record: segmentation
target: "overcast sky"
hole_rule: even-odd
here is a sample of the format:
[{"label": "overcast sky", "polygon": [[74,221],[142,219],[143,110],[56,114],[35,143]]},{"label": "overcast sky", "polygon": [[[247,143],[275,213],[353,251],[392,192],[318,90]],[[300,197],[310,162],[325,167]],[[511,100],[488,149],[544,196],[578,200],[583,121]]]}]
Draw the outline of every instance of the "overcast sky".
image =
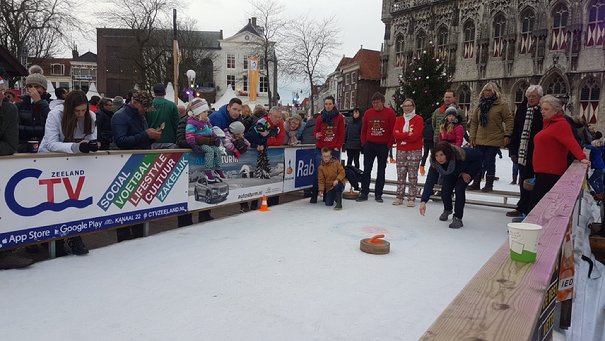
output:
[{"label": "overcast sky", "polygon": [[[384,24],[380,21],[381,14],[382,0],[364,0],[360,1],[342,0],[335,0],[329,1],[323,0],[281,1],[285,8],[285,16],[293,18],[307,14],[311,17],[320,18],[335,16],[335,26],[340,29],[339,40],[343,43],[338,48],[339,55],[345,55],[351,57],[357,52],[361,45],[369,49],[380,50],[384,32]],[[223,30],[224,38],[230,37],[239,31],[246,24],[252,9],[248,0],[205,0],[201,1],[190,2],[189,10],[186,14],[197,18],[199,30]],[[290,101],[292,92],[303,90],[303,95],[308,95],[309,88],[300,82],[291,82],[285,83],[282,76],[278,81],[279,93],[284,104]],[[329,68],[329,72],[333,71],[340,59],[339,57]],[[207,21],[203,18],[212,18]]]},{"label": "overcast sky", "polygon": [[[278,0],[285,6],[285,16],[295,19],[299,16],[306,14],[313,18],[335,17],[335,26],[340,29],[339,40],[343,43],[337,49],[338,54],[352,57],[357,52],[361,45],[369,49],[380,50],[384,32],[384,24],[380,21],[382,0],[361,0],[357,1],[345,0],[312,0],[294,1]],[[197,19],[199,29],[205,31],[218,31],[222,29],[224,38],[232,36],[247,24],[252,8],[248,0],[197,0],[188,2],[188,8],[176,14],[180,17],[193,17]],[[290,81],[286,83],[282,76],[278,81],[279,92],[284,104],[291,101],[292,91],[298,91],[303,90],[303,95],[307,96],[309,92],[308,86],[301,82]],[[81,54],[90,50],[96,53],[96,45],[83,43],[79,49]],[[333,71],[341,58],[335,58],[327,73]]]}]

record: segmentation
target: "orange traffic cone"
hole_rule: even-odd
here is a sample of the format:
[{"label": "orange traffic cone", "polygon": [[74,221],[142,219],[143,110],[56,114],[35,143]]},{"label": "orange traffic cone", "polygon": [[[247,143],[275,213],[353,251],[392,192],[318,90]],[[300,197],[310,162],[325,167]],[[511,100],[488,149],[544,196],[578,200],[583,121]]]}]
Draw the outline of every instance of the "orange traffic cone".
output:
[{"label": "orange traffic cone", "polygon": [[267,201],[267,197],[265,196],[263,196],[261,202],[261,206],[259,210],[261,212],[268,212],[271,210],[268,207]]}]

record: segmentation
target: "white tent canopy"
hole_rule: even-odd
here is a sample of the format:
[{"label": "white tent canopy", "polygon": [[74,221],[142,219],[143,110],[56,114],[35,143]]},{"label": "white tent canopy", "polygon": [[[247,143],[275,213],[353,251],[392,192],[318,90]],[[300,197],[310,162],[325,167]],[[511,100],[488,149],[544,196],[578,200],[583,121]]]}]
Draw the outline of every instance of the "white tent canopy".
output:
[{"label": "white tent canopy", "polygon": [[[166,84],[166,94],[164,98],[174,103],[175,91],[173,86],[171,82],[168,82],[167,86]],[[178,99],[178,103],[175,104],[180,105],[186,105],[185,101],[184,103],[179,97]]]},{"label": "white tent canopy", "polygon": [[47,88],[46,92],[50,94],[52,96],[50,97],[52,100],[56,100],[57,98],[55,93],[55,89],[51,81],[47,81]]},{"label": "white tent canopy", "polygon": [[90,100],[92,96],[97,96],[101,97],[97,90],[95,83],[90,83],[89,89],[86,95],[88,99],[89,100]]},{"label": "white tent canopy", "polygon": [[224,105],[229,103],[229,101],[233,98],[238,96],[235,93],[235,92],[231,86],[228,86],[227,89],[223,95],[216,102],[212,104],[212,107],[216,110],[217,110]]}]

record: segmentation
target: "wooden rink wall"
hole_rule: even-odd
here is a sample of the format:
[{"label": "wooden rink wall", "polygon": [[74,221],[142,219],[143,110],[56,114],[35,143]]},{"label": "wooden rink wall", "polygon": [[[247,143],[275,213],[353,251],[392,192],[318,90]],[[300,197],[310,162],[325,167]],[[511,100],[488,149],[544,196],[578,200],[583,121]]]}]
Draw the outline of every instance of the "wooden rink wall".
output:
[{"label": "wooden rink wall", "polygon": [[[524,222],[542,225],[543,229],[539,242],[537,262],[533,264],[516,263],[510,259],[508,241],[502,245],[423,335],[422,340],[542,340],[551,338],[554,319],[554,299],[558,282],[558,272],[560,256],[565,235],[578,213],[578,198],[583,189],[587,166],[574,162],[552,190],[547,194],[527,217]],[[57,154],[19,154],[8,157],[0,157],[0,168],[3,160],[16,158],[23,159],[57,157]],[[156,153],[160,150],[150,151],[123,151],[97,152],[97,156],[134,153]],[[569,320],[571,300],[567,300],[562,304],[569,309],[563,309],[561,321]],[[161,152],[187,152],[187,150],[161,150]],[[50,247],[54,252],[54,242],[50,241]],[[141,221],[146,224],[156,219]],[[285,193],[272,193],[273,196]],[[311,149],[315,146],[305,146]]]},{"label": "wooden rink wall", "polygon": [[[566,234],[571,229],[574,219],[580,214],[579,197],[582,192],[587,170],[587,166],[575,161],[550,192],[546,195],[530,213],[524,222],[537,224],[543,227],[539,242],[536,261],[533,265],[511,261],[508,242],[503,244],[442,313],[421,338],[422,340],[547,340],[552,338],[552,330],[555,320],[554,309],[557,286],[566,284],[559,281],[559,261]],[[561,302],[561,323],[563,328],[569,325],[571,313],[571,298]]]}]

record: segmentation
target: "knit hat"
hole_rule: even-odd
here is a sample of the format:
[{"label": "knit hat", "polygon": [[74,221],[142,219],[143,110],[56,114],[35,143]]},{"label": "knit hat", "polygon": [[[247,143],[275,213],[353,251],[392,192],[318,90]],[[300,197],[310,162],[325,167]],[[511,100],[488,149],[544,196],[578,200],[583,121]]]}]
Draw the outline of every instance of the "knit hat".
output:
[{"label": "knit hat", "polygon": [[119,96],[116,96],[112,101],[112,107],[113,111],[117,111],[119,108],[123,106],[124,102],[124,101],[123,97]]},{"label": "knit hat", "polygon": [[142,104],[144,108],[151,108],[153,105],[153,98],[150,93],[146,91],[139,90],[134,92],[132,96],[132,100],[136,101]]},{"label": "knit hat", "polygon": [[242,122],[238,121],[234,121],[229,125],[229,129],[232,134],[240,134],[244,133],[245,129],[245,127]]},{"label": "knit hat", "polygon": [[166,94],[166,89],[164,85],[160,83],[153,86],[153,92],[155,96],[165,96]]},{"label": "knit hat", "polygon": [[43,74],[43,70],[40,66],[36,65],[32,65],[29,69],[29,73],[31,73],[26,77],[26,81],[25,84],[28,85],[37,85],[41,87],[46,90],[48,86],[48,82],[46,78]]},{"label": "knit hat", "polygon": [[457,108],[455,106],[451,105],[445,111],[445,116],[452,115],[457,116],[458,114]]},{"label": "knit hat", "polygon": [[202,98],[195,98],[190,102],[189,115],[190,116],[196,116],[200,114],[205,111],[209,111],[209,106],[206,100]]}]

